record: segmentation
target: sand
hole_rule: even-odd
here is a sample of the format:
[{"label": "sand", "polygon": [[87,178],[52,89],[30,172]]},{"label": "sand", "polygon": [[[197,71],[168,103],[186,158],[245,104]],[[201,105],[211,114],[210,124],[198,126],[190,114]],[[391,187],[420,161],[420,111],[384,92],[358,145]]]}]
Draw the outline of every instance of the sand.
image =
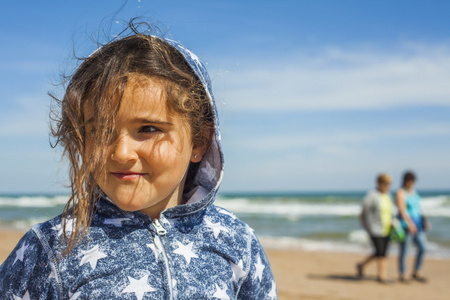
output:
[{"label": "sand", "polygon": [[[386,285],[376,282],[376,266],[373,264],[367,267],[365,279],[359,281],[355,276],[355,264],[364,258],[364,254],[321,252],[307,252],[299,250],[282,250],[266,249],[278,287],[278,296],[280,300],[307,299],[317,300],[334,299],[344,300],[363,299],[371,300],[380,299],[410,300],[417,299],[424,300],[450,299],[450,260],[441,260],[426,258],[422,274],[429,279],[427,283],[411,282],[407,284],[394,281],[397,276],[396,269],[396,257],[389,257],[389,277],[393,280],[392,284]],[[4,230],[0,230],[0,263],[4,261],[22,236],[23,232]],[[413,263],[410,259],[408,267]]]},{"label": "sand", "polygon": [[[450,260],[438,260],[426,259],[422,274],[428,278],[428,283],[410,282],[406,284],[394,280],[397,276],[397,266],[396,257],[389,257],[389,276],[393,283],[388,285],[381,284],[376,281],[376,265],[374,264],[368,266],[365,272],[365,277],[362,281],[356,278],[356,263],[363,259],[365,255],[348,253],[312,252],[269,250],[267,252],[278,287],[278,293],[279,299],[312,299],[316,300],[329,299],[362,299],[373,300],[386,299],[407,300],[418,299],[422,300],[427,299],[450,299]],[[409,269],[413,261],[410,258],[408,265]]]}]

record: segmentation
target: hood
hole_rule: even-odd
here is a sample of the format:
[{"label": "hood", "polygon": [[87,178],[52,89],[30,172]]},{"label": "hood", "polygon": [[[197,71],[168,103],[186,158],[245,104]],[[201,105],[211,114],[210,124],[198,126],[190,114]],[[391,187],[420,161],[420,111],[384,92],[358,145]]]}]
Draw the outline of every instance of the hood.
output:
[{"label": "hood", "polygon": [[211,104],[213,113],[215,133],[209,147],[200,163],[199,167],[194,179],[194,184],[200,187],[189,199],[187,203],[168,209],[163,212],[164,216],[171,218],[184,215],[191,214],[203,209],[210,204],[214,200],[222,179],[224,162],[223,155],[220,142],[221,138],[219,127],[218,115],[211,84],[211,80],[205,67],[194,53],[179,43],[175,41],[159,37],[157,37],[175,48],[183,56],[185,60],[200,80],[203,85]]}]

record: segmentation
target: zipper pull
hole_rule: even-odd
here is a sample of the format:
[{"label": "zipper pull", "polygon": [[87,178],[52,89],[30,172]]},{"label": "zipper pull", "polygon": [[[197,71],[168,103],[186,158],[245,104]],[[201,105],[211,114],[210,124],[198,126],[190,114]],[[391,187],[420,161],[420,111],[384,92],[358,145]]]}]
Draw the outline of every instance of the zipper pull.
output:
[{"label": "zipper pull", "polygon": [[167,231],[163,228],[158,219],[155,219],[152,224],[153,224],[153,225],[155,229],[157,234],[162,236],[166,235]]}]

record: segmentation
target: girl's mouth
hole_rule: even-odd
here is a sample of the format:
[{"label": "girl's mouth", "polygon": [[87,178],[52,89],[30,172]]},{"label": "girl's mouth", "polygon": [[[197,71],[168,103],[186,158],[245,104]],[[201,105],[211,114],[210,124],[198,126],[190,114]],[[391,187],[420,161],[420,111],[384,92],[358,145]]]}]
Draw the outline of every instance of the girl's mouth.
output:
[{"label": "girl's mouth", "polygon": [[144,173],[143,173],[125,172],[112,172],[110,173],[116,177],[116,178],[124,180],[134,180],[138,179],[146,174]]}]

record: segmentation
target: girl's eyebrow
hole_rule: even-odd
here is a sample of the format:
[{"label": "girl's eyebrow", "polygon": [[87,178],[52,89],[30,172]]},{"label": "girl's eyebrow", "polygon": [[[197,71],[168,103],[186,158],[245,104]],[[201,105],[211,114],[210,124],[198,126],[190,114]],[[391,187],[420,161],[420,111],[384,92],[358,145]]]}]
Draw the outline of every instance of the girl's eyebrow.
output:
[{"label": "girl's eyebrow", "polygon": [[[173,125],[173,123],[163,121],[159,120],[154,120],[143,118],[137,118],[132,121],[139,123],[144,123],[142,124],[148,123],[166,125]],[[92,117],[85,122],[86,124],[93,123],[94,121],[94,117]]]},{"label": "girl's eyebrow", "polygon": [[165,125],[173,125],[173,123],[168,122],[159,120],[143,118],[136,118],[132,121],[139,123],[147,123]]}]

